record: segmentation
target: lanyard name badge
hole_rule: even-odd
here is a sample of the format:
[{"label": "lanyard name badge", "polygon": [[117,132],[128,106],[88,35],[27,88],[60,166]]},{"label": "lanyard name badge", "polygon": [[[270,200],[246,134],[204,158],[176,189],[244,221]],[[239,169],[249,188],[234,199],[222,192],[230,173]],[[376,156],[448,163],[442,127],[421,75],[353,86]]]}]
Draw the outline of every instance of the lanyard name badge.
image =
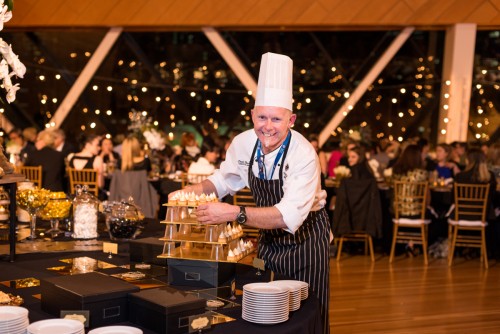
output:
[{"label": "lanyard name badge", "polygon": [[277,165],[283,154],[290,141],[291,136],[291,132],[290,130],[285,140],[281,146],[279,151],[275,159],[271,173],[269,177],[270,178],[266,178],[267,175],[264,163],[264,156],[262,153],[262,145],[259,139],[257,149],[257,157],[259,173],[259,178],[263,180],[266,179],[270,180],[273,176]]}]

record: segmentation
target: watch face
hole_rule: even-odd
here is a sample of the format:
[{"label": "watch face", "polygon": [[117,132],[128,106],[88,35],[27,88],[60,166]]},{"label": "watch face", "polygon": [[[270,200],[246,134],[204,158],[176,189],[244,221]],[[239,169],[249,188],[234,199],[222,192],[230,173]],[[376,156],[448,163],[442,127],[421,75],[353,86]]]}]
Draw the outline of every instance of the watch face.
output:
[{"label": "watch face", "polygon": [[239,224],[245,224],[246,220],[247,222],[247,218],[246,214],[242,208],[240,212],[237,216],[237,219],[236,219]]}]

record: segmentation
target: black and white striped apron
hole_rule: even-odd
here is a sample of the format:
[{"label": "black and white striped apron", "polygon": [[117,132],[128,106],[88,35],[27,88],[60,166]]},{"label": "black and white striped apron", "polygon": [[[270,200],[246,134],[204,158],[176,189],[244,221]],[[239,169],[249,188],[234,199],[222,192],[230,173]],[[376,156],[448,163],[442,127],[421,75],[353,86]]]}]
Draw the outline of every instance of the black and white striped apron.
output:
[{"label": "black and white striped apron", "polygon": [[[310,212],[300,228],[293,234],[280,229],[265,230],[261,229],[259,233],[258,252],[258,257],[264,260],[267,268],[294,279],[308,282],[312,291],[319,298],[323,325],[323,333],[329,333],[328,309],[329,297],[329,220],[325,208],[318,211]],[[256,177],[252,171],[257,146],[256,142],[250,161],[248,177],[251,190],[257,207],[270,207],[280,202],[283,195],[283,167],[289,145],[287,146],[282,158],[279,170],[279,180],[267,180]]]}]

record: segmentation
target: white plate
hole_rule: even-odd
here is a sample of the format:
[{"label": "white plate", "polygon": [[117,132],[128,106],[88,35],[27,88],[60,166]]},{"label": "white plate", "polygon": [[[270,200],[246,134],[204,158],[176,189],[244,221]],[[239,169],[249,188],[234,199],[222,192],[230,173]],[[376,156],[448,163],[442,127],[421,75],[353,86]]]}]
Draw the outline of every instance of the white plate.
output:
[{"label": "white plate", "polygon": [[264,294],[268,295],[269,294],[273,295],[280,294],[288,292],[288,289],[278,286],[274,286],[267,283],[251,283],[243,286],[243,291],[254,292],[260,294]]},{"label": "white plate", "polygon": [[256,318],[247,317],[243,316],[242,318],[247,321],[254,323],[263,324],[275,324],[287,321],[288,320],[288,316],[283,318],[270,320],[254,319]]},{"label": "white plate", "polygon": [[2,333],[2,330],[10,329],[9,330],[25,327],[26,328],[29,324],[29,320],[27,319],[22,319],[22,321],[10,322],[12,323],[4,324],[0,324],[0,333]]},{"label": "white plate", "polygon": [[76,320],[66,319],[49,319],[35,322],[29,325],[27,329],[29,334],[78,334],[84,332],[84,324]]},{"label": "white plate", "polygon": [[17,306],[3,306],[1,307],[0,308],[0,324],[21,318],[26,318],[28,315],[28,311],[26,308]]},{"label": "white plate", "polygon": [[107,327],[102,327],[94,329],[88,332],[88,334],[141,334],[144,332],[143,331],[137,328],[128,326],[105,326]]},{"label": "white plate", "polygon": [[286,314],[288,313],[288,307],[272,312],[269,310],[259,310],[246,307],[244,307],[242,311],[245,313],[251,313],[256,315],[260,315],[267,316],[267,315],[272,316]]}]

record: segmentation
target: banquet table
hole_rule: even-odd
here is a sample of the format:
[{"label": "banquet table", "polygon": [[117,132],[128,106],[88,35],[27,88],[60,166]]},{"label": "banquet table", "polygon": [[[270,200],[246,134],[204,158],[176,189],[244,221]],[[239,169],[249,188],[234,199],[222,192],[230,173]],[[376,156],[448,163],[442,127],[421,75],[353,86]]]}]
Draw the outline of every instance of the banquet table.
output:
[{"label": "banquet table", "polygon": [[[129,258],[127,253],[115,255],[110,259],[107,254],[95,251],[89,252],[51,253],[39,253],[19,254],[16,263],[0,263],[0,290],[9,293],[21,296],[24,300],[23,306],[29,310],[30,323],[55,317],[41,310],[40,287],[36,286],[16,289],[12,286],[11,280],[33,277],[38,279],[42,279],[59,275],[53,271],[46,270],[52,267],[61,266],[60,260],[83,256],[119,266],[129,264]],[[321,325],[318,300],[310,293],[308,299],[304,300],[300,309],[290,313],[290,319],[284,323],[273,325],[261,325],[248,322],[241,318],[241,294],[236,296],[235,307],[219,310],[217,312],[237,320],[219,324],[211,328],[209,333],[268,333],[272,330],[275,334],[298,333],[321,333]],[[243,285],[251,282],[268,281],[270,277],[270,272],[264,272],[258,276],[256,269],[250,266],[242,264],[237,264],[236,273],[236,285],[237,291],[242,289]],[[116,266],[115,268],[100,269],[99,271],[111,275],[122,269]],[[153,279],[167,285],[167,271]],[[127,322],[119,324],[141,328],[145,334],[154,334],[154,332],[131,323]],[[184,290],[194,288],[175,287]]]}]

